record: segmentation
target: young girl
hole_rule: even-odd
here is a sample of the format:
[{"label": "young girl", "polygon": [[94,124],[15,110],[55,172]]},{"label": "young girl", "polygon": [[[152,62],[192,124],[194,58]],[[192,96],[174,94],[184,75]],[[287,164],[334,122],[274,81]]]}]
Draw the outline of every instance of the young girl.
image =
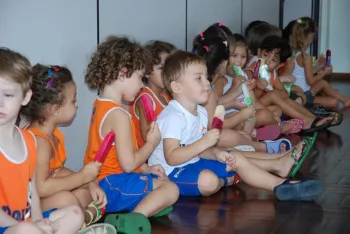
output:
[{"label": "young girl", "polygon": [[76,85],[72,77],[71,73],[67,68],[54,65],[47,66],[38,64],[33,67],[34,76],[32,86],[33,95],[31,100],[27,106],[23,107],[21,112],[29,122],[29,125],[25,128],[33,133],[36,138],[38,151],[37,156],[37,169],[36,174],[38,193],[41,199],[41,205],[44,210],[49,210],[55,208],[61,208],[71,205],[79,205],[85,212],[85,225],[89,225],[97,221],[101,216],[101,210],[108,203],[104,192],[95,181],[101,166],[99,162],[92,162],[84,167],[76,173],[64,167],[66,157],[66,153],[63,134],[59,131],[58,126],[70,124],[73,120],[77,109],[78,104],[76,98]]},{"label": "young girl", "polygon": [[[312,58],[305,50],[310,46],[314,39],[316,30],[316,24],[310,17],[304,17],[299,19],[294,23],[292,33],[290,44],[292,45],[294,63],[288,64],[295,67],[289,68],[296,79],[295,85],[299,86],[302,89],[306,96],[306,104],[315,103],[319,103],[324,105],[326,107],[335,108],[339,105],[335,105],[334,99],[342,103],[346,107],[350,107],[350,98],[342,95],[331,87],[324,77],[332,74],[333,68],[331,65],[325,67],[323,71],[314,76],[314,72]],[[324,93],[326,97],[315,96],[320,92]]]},{"label": "young girl", "polygon": [[165,92],[161,74],[164,64],[165,60],[170,53],[175,50],[175,46],[169,43],[160,41],[150,41],[144,48],[149,51],[152,57],[153,68],[150,74],[145,76],[146,78],[145,85],[141,90],[130,107],[130,111],[132,116],[132,119],[135,125],[137,133],[137,138],[139,147],[143,146],[150,128],[150,123],[148,123],[145,117],[141,104],[140,98],[144,95],[148,95],[151,99],[153,103],[156,116],[158,116],[171,99],[167,92]]},{"label": "young girl", "polygon": [[84,164],[88,164],[94,161],[95,153],[106,135],[111,132],[115,133],[115,143],[107,155],[98,176],[99,184],[106,193],[108,201],[106,212],[113,212],[128,211],[133,213],[108,215],[105,221],[116,226],[119,232],[128,233],[139,233],[139,229],[146,233],[150,233],[151,227],[147,217],[166,214],[172,210],[171,205],[177,201],[179,194],[177,186],[169,181],[161,165],[149,166],[145,163],[160,141],[160,133],[156,123],[151,123],[144,146],[138,148],[136,129],[130,114],[122,106],[123,102],[133,102],[142,87],[142,79],[151,67],[149,53],[138,44],[126,38],[111,36],[99,45],[96,52],[92,56],[86,72],[85,81],[90,90],[101,90],[100,95],[95,100],[92,112],[88,143],[84,160]]}]

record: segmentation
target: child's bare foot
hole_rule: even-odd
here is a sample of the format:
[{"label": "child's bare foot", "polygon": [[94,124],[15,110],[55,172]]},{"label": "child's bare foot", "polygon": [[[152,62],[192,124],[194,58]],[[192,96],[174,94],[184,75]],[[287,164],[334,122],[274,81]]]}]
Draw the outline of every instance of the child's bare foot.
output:
[{"label": "child's bare foot", "polygon": [[[304,130],[309,129],[310,129],[313,123],[316,119],[317,118],[306,118],[308,119],[304,119],[304,124],[303,128]],[[316,125],[313,127],[317,127],[327,123],[331,121],[332,121],[332,117],[327,117],[323,118],[316,122]]]},{"label": "child's bare foot", "polygon": [[276,174],[283,178],[287,177],[289,173],[295,162],[296,161],[298,161],[302,155],[303,147],[304,143],[302,142],[301,142],[291,149],[280,158],[276,160],[278,160]]}]

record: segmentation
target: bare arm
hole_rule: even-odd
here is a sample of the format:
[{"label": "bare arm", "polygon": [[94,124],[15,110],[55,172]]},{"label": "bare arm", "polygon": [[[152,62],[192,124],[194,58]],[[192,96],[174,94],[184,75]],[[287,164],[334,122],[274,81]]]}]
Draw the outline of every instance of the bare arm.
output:
[{"label": "bare arm", "polygon": [[[317,82],[322,79],[327,75],[326,70],[323,70],[325,71],[318,73],[315,77],[313,74],[314,70],[312,64],[312,59],[310,55],[304,54],[302,57],[301,55],[302,61],[304,65],[305,76],[308,84],[311,85],[315,84]],[[298,59],[297,60],[298,62]]]},{"label": "bare arm", "polygon": [[147,139],[147,135],[149,131],[150,127],[150,126],[144,114],[144,112],[142,108],[141,102],[139,100],[141,99],[139,99],[136,104],[136,110],[135,110],[139,117],[140,126],[142,138],[144,138],[143,139],[145,143]]},{"label": "bare arm", "polygon": [[36,187],[36,176],[34,176],[34,178],[32,186],[32,205],[31,209],[32,215],[32,221],[38,221],[43,219],[42,212],[40,204],[40,200]]},{"label": "bare arm", "polygon": [[6,213],[1,209],[0,210],[0,227],[7,227],[15,225],[19,223],[18,221],[14,219]]},{"label": "bare arm", "polygon": [[88,182],[85,181],[83,173],[79,172],[65,177],[50,177],[50,168],[49,168],[51,156],[53,152],[52,148],[49,142],[45,139],[39,136],[36,136],[37,144],[37,155],[36,174],[36,178],[37,190],[39,197],[47,197],[52,195],[60,191],[70,191],[83,185]]},{"label": "bare arm", "polygon": [[278,92],[278,93],[282,95],[282,97],[288,98],[289,96],[287,91],[284,87],[280,80],[279,81],[278,75],[275,79],[274,88],[274,90]]},{"label": "bare arm", "polygon": [[151,124],[151,132],[158,132],[158,137],[154,140],[146,141],[145,145],[138,150],[139,151],[134,151],[130,118],[126,112],[120,109],[116,109],[109,114],[106,119],[102,127],[102,133],[104,137],[107,134],[112,130],[115,133],[116,137],[115,141],[118,158],[120,165],[124,172],[131,172],[140,167],[144,164],[154,150],[158,144],[160,139],[160,134],[158,128],[156,124]]}]

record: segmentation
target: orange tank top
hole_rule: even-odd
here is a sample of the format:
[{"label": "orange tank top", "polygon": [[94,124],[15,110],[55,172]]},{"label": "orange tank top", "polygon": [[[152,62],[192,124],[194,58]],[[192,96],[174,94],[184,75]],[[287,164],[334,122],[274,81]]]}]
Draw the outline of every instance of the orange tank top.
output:
[{"label": "orange tank top", "polygon": [[64,136],[61,131],[57,128],[54,130],[53,135],[56,139],[57,141],[57,147],[55,144],[46,134],[39,129],[37,128],[30,128],[32,127],[26,128],[26,129],[31,132],[36,136],[39,136],[45,139],[49,142],[52,147],[54,154],[51,158],[50,163],[50,173],[57,169],[62,168],[64,165],[67,156],[65,147],[64,142]]},{"label": "orange tank top", "polygon": [[[134,151],[138,150],[136,131],[135,127],[131,119],[131,115],[120,105],[110,100],[98,98],[94,102],[89,130],[88,142],[84,160],[84,165],[85,165],[95,160],[95,156],[103,140],[102,133],[102,129],[103,123],[106,118],[108,114],[117,109],[124,111],[130,116],[130,122],[131,126],[132,134],[133,147]],[[120,165],[118,160],[118,156],[115,145],[113,145],[101,167],[100,172],[98,176],[98,180],[100,180],[111,174],[119,174],[124,172]],[[141,172],[140,167],[134,171],[137,172]],[[116,139],[118,139],[118,135],[116,135]]]},{"label": "orange tank top", "polygon": [[[136,112],[136,104],[139,99],[144,95],[148,95],[152,100],[153,104],[153,107],[155,111],[156,116],[157,116],[162,112],[165,107],[163,104],[149,87],[143,87],[135,99],[131,104],[130,109],[130,113],[132,117],[132,120],[134,124],[135,125],[137,138],[138,146],[141,147],[143,146],[145,142],[144,141],[141,132],[141,128],[140,123],[139,116]],[[162,92],[161,94],[164,99],[165,99],[167,103],[169,103],[171,99],[170,97],[166,92]]]},{"label": "orange tank top", "polygon": [[[273,87],[275,84],[275,80],[277,75],[275,71],[270,71],[270,75],[271,77],[270,82]],[[249,70],[253,72],[254,72],[256,65],[257,61],[256,61],[252,63],[247,70]]]},{"label": "orange tank top", "polygon": [[18,129],[22,137],[23,143],[26,153],[26,157],[24,160],[16,162],[7,155],[0,146],[0,206],[3,211],[17,221],[30,221],[31,216],[32,192],[32,184],[36,163],[36,144],[34,136],[27,131]]}]

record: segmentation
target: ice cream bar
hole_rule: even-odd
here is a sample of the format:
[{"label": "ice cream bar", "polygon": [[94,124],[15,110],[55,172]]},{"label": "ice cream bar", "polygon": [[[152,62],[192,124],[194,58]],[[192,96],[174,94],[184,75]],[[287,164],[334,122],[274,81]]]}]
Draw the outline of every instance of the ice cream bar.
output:
[{"label": "ice cream bar", "polygon": [[327,50],[326,55],[326,66],[331,66],[331,50]]},{"label": "ice cream bar", "polygon": [[97,161],[101,163],[103,163],[107,155],[111,149],[112,146],[115,140],[115,133],[112,131],[106,135],[99,148],[98,151],[95,156],[95,161]]},{"label": "ice cream bar", "polygon": [[[244,82],[242,85],[242,89],[244,97],[245,104],[248,106],[251,106],[252,104],[252,99],[247,86]],[[250,121],[252,121],[252,118],[247,119]]]},{"label": "ice cream bar", "polygon": [[144,113],[144,114],[146,118],[149,123],[156,121],[157,117],[156,118],[155,112],[153,108],[153,103],[151,99],[148,95],[143,95],[141,98],[141,103]]},{"label": "ice cream bar", "polygon": [[220,105],[218,105],[215,110],[214,117],[212,122],[212,126],[213,130],[214,128],[219,130],[221,131],[223,127],[223,123],[225,114],[225,110],[224,106]]},{"label": "ice cream bar", "polygon": [[268,83],[267,89],[269,90],[273,90],[273,88],[270,82],[271,78],[271,75],[268,69],[268,67],[265,63],[265,65],[260,66],[259,71],[259,78],[262,79],[266,80]]},{"label": "ice cream bar", "polygon": [[256,64],[253,75],[253,79],[258,79],[259,73],[259,71],[261,64],[262,61],[259,59],[256,63]]}]

